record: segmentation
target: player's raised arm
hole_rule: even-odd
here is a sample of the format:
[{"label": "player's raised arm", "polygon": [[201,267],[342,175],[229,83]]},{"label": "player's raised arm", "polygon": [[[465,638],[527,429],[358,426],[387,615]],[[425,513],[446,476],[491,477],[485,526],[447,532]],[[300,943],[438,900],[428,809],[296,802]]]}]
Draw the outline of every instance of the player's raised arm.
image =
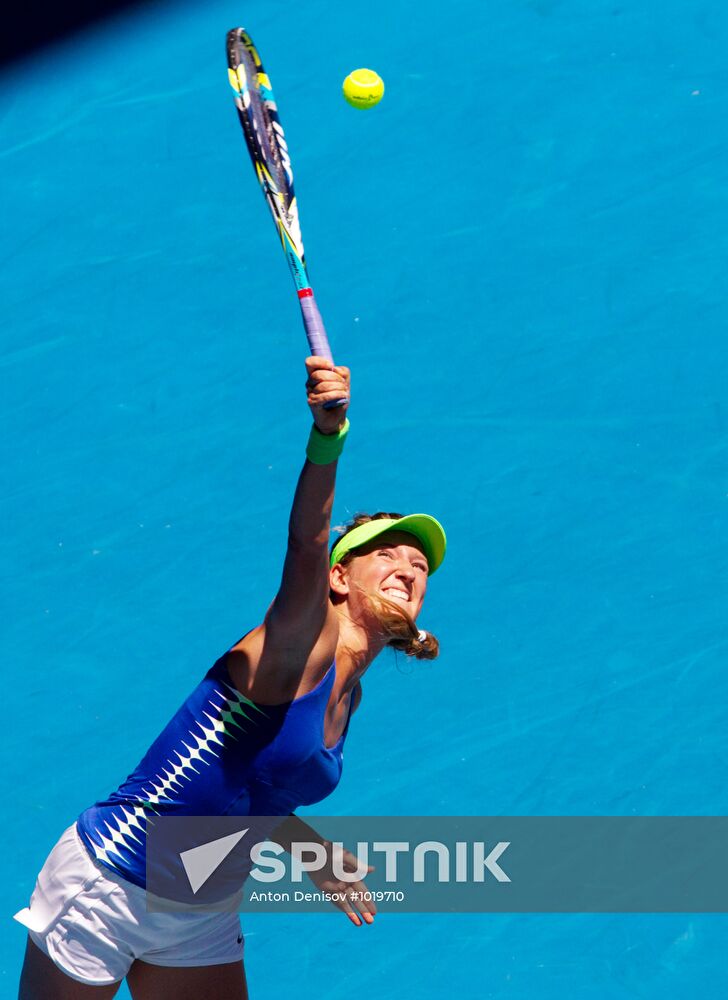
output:
[{"label": "player's raised arm", "polygon": [[[292,639],[300,649],[311,648],[319,637],[332,610],[329,604],[329,565],[328,546],[338,457],[341,453],[348,428],[346,414],[350,392],[350,371],[322,357],[311,356],[306,361],[307,377],[307,400],[314,422],[306,452],[307,458],[297,484],[289,520],[287,549],[280,588],[266,617],[266,629],[269,640],[285,646]],[[348,402],[333,409],[325,409],[324,404],[344,398]]]}]

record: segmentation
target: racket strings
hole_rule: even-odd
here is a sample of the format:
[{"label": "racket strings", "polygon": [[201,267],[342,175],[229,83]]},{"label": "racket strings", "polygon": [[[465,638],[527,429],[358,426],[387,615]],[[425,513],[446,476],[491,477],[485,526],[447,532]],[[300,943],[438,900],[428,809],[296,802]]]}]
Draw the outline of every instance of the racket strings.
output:
[{"label": "racket strings", "polygon": [[227,50],[231,84],[236,92],[236,106],[250,156],[260,185],[276,224],[281,242],[298,290],[310,288],[306,267],[289,153],[283,129],[279,120],[272,87],[256,48],[244,30],[239,28],[228,33]]},{"label": "racket strings", "polygon": [[[251,138],[258,151],[260,159],[267,169],[270,176],[266,183],[272,183],[274,196],[279,195],[284,213],[289,214],[295,199],[289,159],[285,164],[282,157],[288,152],[283,130],[272,107],[274,101],[269,79],[265,73],[260,58],[251,43],[246,44],[245,36],[241,34],[233,48],[232,54],[235,69],[241,65],[245,76],[244,107],[241,116],[244,129],[252,134]],[[270,96],[265,96],[261,91],[259,76],[264,77],[263,85]]]}]

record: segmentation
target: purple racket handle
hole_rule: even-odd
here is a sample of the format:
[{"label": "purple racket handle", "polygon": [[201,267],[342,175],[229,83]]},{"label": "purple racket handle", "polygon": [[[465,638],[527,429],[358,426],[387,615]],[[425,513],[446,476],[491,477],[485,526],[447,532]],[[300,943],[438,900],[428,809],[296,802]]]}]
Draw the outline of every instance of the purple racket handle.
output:
[{"label": "purple racket handle", "polygon": [[[312,355],[323,357],[333,363],[333,356],[330,348],[323,321],[315,301],[311,287],[298,290],[299,301],[306,333]],[[340,406],[349,401],[345,398],[334,400],[324,404],[324,409],[332,409]]]}]

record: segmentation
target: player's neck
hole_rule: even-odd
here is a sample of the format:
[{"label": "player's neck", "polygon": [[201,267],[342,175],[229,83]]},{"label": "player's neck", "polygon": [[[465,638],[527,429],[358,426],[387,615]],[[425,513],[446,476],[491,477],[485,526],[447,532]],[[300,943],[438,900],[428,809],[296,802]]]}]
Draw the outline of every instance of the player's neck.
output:
[{"label": "player's neck", "polygon": [[359,679],[366,671],[369,666],[386,645],[386,638],[378,634],[372,635],[370,631],[361,624],[349,618],[346,614],[339,612],[339,635],[336,654],[337,666],[337,673],[341,672],[347,679],[345,683],[345,691],[353,688]]}]

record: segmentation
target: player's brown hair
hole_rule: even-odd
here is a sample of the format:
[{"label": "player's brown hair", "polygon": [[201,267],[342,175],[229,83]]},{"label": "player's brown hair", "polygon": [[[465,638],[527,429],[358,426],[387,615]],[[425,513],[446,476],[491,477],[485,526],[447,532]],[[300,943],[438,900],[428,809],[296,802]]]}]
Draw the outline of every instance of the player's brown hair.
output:
[{"label": "player's brown hair", "polygon": [[[386,598],[379,594],[367,593],[369,606],[387,640],[387,645],[417,659],[435,659],[439,653],[439,640],[431,633],[426,631],[424,640],[420,641],[420,630],[411,615],[395,602]],[[333,544],[336,544],[351,531],[363,524],[382,519],[398,520],[405,515],[380,511],[373,514],[357,513],[343,528]],[[346,565],[357,556],[356,550],[350,550],[340,560],[341,565]]]}]

